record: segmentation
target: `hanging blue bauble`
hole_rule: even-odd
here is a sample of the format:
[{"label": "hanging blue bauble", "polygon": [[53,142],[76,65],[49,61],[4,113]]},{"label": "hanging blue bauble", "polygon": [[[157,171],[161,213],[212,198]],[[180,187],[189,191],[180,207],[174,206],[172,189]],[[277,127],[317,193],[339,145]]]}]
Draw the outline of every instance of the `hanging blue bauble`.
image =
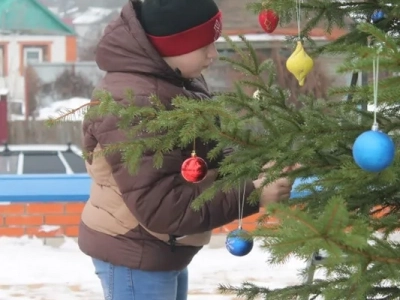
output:
[{"label": "hanging blue bauble", "polygon": [[237,229],[229,233],[226,240],[226,247],[231,254],[235,256],[244,256],[250,253],[253,247],[253,240],[250,234],[246,231],[241,229]]},{"label": "hanging blue bauble", "polygon": [[379,9],[378,9],[376,10],[375,10],[371,16],[371,19],[373,23],[376,23],[384,19],[385,17],[385,15],[383,11]]},{"label": "hanging blue bauble", "polygon": [[379,172],[390,166],[394,159],[395,155],[395,146],[393,141],[387,134],[377,130],[371,130],[365,132],[358,136],[353,146],[353,157],[356,163],[361,169],[372,172]]}]

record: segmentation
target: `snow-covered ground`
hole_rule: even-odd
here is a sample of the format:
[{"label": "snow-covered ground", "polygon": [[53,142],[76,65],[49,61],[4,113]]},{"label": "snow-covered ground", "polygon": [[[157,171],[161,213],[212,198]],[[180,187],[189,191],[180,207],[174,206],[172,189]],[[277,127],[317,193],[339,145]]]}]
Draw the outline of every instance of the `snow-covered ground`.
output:
[{"label": "snow-covered ground", "polygon": [[[71,239],[66,239],[64,244],[59,248],[44,246],[42,240],[25,238],[9,238],[1,237],[0,242],[0,299],[11,300],[102,300],[101,288],[97,278],[94,274],[91,260],[80,252],[75,241]],[[217,288],[219,284],[230,284],[237,285],[244,281],[248,281],[270,287],[280,287],[299,283],[303,279],[298,276],[298,269],[305,267],[305,262],[294,259],[290,259],[285,265],[272,266],[265,263],[269,255],[256,246],[251,253],[245,257],[240,258],[230,255],[224,247],[213,248],[205,247],[190,265],[190,293],[189,300],[228,300],[237,299],[233,296],[226,296],[218,295]]]}]

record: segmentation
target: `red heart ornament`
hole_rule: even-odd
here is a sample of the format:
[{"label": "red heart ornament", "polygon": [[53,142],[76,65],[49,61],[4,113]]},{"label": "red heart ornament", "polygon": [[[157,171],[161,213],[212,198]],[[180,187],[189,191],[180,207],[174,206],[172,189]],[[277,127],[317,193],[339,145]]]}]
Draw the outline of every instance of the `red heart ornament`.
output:
[{"label": "red heart ornament", "polygon": [[268,33],[272,33],[276,28],[278,24],[279,20],[279,16],[272,10],[268,9],[269,10],[264,10],[260,12],[259,17],[259,23],[263,30]]}]

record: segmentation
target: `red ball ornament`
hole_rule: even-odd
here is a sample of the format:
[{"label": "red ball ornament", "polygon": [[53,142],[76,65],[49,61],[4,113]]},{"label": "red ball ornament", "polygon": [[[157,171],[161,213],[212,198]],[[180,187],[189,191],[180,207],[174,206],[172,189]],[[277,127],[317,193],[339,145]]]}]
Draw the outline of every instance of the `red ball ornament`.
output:
[{"label": "red ball ornament", "polygon": [[207,174],[208,166],[207,168],[207,163],[201,158],[197,156],[195,152],[192,152],[192,157],[189,158],[184,161],[181,167],[181,173],[185,180],[189,182],[195,183],[199,182],[205,178]]},{"label": "red ball ornament", "polygon": [[279,22],[279,17],[273,10],[267,9],[269,10],[264,10],[260,12],[259,17],[259,23],[263,30],[268,33],[272,33],[276,28]]}]

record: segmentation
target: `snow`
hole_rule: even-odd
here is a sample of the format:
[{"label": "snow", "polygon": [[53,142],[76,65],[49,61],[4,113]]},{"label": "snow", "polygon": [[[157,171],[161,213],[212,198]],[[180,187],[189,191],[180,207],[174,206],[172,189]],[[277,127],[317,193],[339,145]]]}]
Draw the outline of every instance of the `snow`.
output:
[{"label": "snow", "polygon": [[99,7],[89,7],[86,11],[79,14],[74,18],[72,22],[74,25],[93,24],[102,20],[106,17],[113,13],[116,10],[112,9],[105,8]]},{"label": "snow", "polygon": [[[63,114],[69,112],[82,106],[89,103],[90,99],[75,97],[77,98],[73,98],[66,100],[62,100],[54,102],[50,105],[46,107],[39,109],[38,113],[37,120],[47,120],[50,118],[55,118],[59,117]],[[78,111],[68,117],[68,120],[75,121],[82,121],[83,117],[82,111]]]},{"label": "snow", "polygon": [[[384,104],[377,105],[377,110],[378,112],[384,109],[397,109],[399,105],[397,104],[390,105]],[[367,110],[371,112],[374,112],[376,108],[375,104],[368,104]]]},{"label": "snow", "polygon": [[41,225],[39,228],[39,232],[51,232],[59,230],[61,227],[57,225]]},{"label": "snow", "polygon": [[[90,259],[79,250],[76,242],[72,239],[66,238],[64,244],[58,248],[44,245],[41,239],[1,237],[0,242],[0,264],[2,272],[0,272],[0,299],[15,300],[54,300],[56,295],[56,300],[103,300],[100,284],[96,276]],[[295,259],[289,259],[285,265],[270,266],[266,262],[268,255],[257,246],[249,255],[240,258],[230,255],[224,247],[211,248],[207,246],[197,255],[189,267],[190,281],[189,300],[209,299],[214,300],[232,300],[236,298],[232,295],[219,295],[217,289],[219,284],[231,285],[240,285],[244,280],[272,288],[281,287],[300,283],[302,279],[297,275],[299,269],[304,267],[306,263]]]},{"label": "snow", "polygon": [[[52,103],[46,107],[39,108],[35,117],[36,120],[40,120],[45,121],[51,118],[56,118],[66,113],[76,109],[89,103],[90,99],[78,97],[56,101]],[[68,117],[68,121],[82,121],[84,116],[82,113],[84,110],[78,111]],[[12,121],[25,120],[25,116],[21,115],[11,114],[9,119]]]}]

